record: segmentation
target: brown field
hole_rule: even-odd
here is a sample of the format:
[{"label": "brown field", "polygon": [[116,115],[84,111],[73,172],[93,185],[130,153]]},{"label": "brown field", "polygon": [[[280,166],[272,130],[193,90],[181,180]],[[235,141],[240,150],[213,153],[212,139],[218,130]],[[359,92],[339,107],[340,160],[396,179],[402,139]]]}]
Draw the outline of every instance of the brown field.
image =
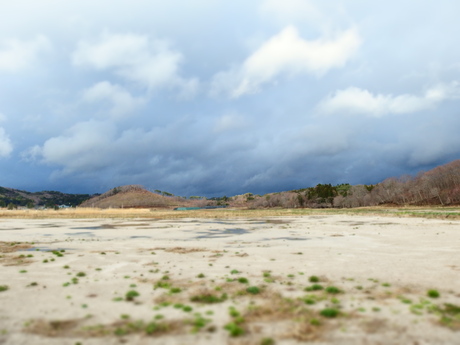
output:
[{"label": "brown field", "polygon": [[174,211],[173,209],[161,208],[157,209],[143,208],[113,209],[85,208],[73,208],[57,210],[14,210],[0,209],[0,218],[21,219],[47,219],[51,218],[62,219],[109,218],[140,218],[163,219],[198,218],[245,218],[297,216],[314,215],[329,215],[333,214],[354,215],[366,215],[387,216],[410,217],[436,218],[443,219],[460,219],[460,207],[369,207],[337,209],[311,209],[307,208],[289,209],[280,209],[276,208],[264,209],[251,209],[237,208],[202,210]]}]

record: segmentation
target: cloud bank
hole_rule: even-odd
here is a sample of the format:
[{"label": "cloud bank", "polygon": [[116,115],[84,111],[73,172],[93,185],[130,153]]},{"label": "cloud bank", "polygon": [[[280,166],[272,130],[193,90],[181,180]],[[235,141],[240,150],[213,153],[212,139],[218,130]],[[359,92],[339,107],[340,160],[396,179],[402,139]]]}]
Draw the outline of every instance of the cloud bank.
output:
[{"label": "cloud bank", "polygon": [[44,0],[37,4],[20,0],[0,4],[0,111],[0,137],[1,185],[26,190],[59,190],[69,192],[102,192],[117,185],[138,184],[180,195],[228,196],[248,192],[259,194],[313,186],[319,183],[376,183],[390,176],[413,174],[459,158],[460,50],[456,33],[460,31],[460,3],[427,1],[414,12],[412,1],[363,2],[306,0],[267,0],[224,2],[193,0],[164,2],[141,0],[134,3],[103,0],[97,3],[86,0],[71,3],[54,0]]}]

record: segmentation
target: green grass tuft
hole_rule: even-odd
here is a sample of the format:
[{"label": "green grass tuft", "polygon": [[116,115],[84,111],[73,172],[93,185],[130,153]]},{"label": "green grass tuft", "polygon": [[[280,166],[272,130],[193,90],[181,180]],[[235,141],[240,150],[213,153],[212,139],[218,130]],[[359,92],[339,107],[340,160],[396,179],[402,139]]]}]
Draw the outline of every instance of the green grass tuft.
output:
[{"label": "green grass tuft", "polygon": [[438,298],[440,297],[440,293],[437,290],[431,289],[432,290],[428,290],[427,295],[428,297],[433,298]]},{"label": "green grass tuft", "polygon": [[338,316],[339,315],[339,311],[337,309],[331,308],[326,308],[322,310],[321,309],[320,315],[327,318],[334,318]]}]

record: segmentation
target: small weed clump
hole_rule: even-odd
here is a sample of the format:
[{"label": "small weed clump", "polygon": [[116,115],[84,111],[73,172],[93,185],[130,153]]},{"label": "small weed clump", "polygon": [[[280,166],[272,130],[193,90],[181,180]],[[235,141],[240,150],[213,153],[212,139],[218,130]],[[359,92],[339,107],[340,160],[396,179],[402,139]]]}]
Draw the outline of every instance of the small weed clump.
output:
[{"label": "small weed clump", "polygon": [[305,304],[310,305],[316,304],[316,300],[312,298],[307,298],[305,299],[304,300]]},{"label": "small weed clump", "polygon": [[236,318],[240,317],[240,313],[233,307],[230,307],[229,310],[229,315],[234,318]]},{"label": "small weed clump", "polygon": [[202,273],[201,273],[196,277],[199,278],[205,278],[205,275]]},{"label": "small weed clump", "polygon": [[317,291],[322,290],[325,288],[322,285],[318,284],[314,284],[310,286],[306,288],[305,287],[305,291]]},{"label": "small weed clump", "polygon": [[310,276],[309,279],[310,282],[314,283],[318,283],[320,281],[319,277],[315,276]]},{"label": "small weed clump", "polygon": [[334,318],[338,316],[339,315],[339,311],[337,309],[333,308],[326,308],[322,310],[321,309],[320,315],[327,318]]},{"label": "small weed clump", "polygon": [[238,277],[238,282],[244,284],[248,284],[249,282],[247,278],[241,277],[239,279]]},{"label": "small weed clump", "polygon": [[251,286],[246,289],[246,293],[247,292],[254,295],[260,293],[260,291],[259,287],[255,286]]},{"label": "small weed clump", "polygon": [[232,274],[237,274],[241,273],[237,270],[235,269],[230,272]]},{"label": "small weed clump", "polygon": [[196,333],[206,326],[207,324],[211,322],[211,320],[203,317],[198,313],[196,313],[193,320],[190,320],[189,322],[193,327],[192,329],[192,333]]},{"label": "small weed clump", "polygon": [[405,304],[412,304],[412,300],[409,299],[404,297],[400,297],[401,302]]},{"label": "small weed clump", "polygon": [[325,291],[330,294],[337,294],[341,293],[341,290],[336,287],[332,286],[330,286],[326,288]]},{"label": "small weed clump", "polygon": [[160,288],[169,289],[171,288],[171,284],[167,282],[159,281],[154,285],[154,289]]},{"label": "small weed clump", "polygon": [[78,277],[82,277],[86,276],[86,273],[82,272],[79,272],[75,275]]},{"label": "small weed clump", "polygon": [[125,298],[128,301],[133,301],[136,296],[137,298],[140,294],[137,291],[133,290],[131,290],[126,293]]},{"label": "small weed clump", "polygon": [[454,330],[456,330],[460,329],[460,306],[455,305],[447,303],[445,305],[444,303],[444,308],[440,307],[436,307],[435,311],[440,314],[440,324],[444,326],[448,327]]},{"label": "small weed clump", "polygon": [[190,312],[194,309],[192,307],[188,306],[183,306],[182,309],[184,312]]},{"label": "small weed clump", "polygon": [[0,285],[0,292],[7,291],[9,288],[7,285]]},{"label": "small weed clump", "polygon": [[427,295],[428,297],[433,298],[438,298],[440,297],[440,293],[437,290],[431,289],[432,290],[428,290]]},{"label": "small weed clump", "polygon": [[243,328],[238,325],[237,323],[233,322],[231,322],[224,326],[224,330],[225,329],[230,332],[229,333],[231,337],[237,337],[243,335],[244,335],[245,332]]},{"label": "small weed clump", "polygon": [[173,287],[169,289],[170,293],[174,294],[179,293],[182,291],[180,288],[176,287]]}]

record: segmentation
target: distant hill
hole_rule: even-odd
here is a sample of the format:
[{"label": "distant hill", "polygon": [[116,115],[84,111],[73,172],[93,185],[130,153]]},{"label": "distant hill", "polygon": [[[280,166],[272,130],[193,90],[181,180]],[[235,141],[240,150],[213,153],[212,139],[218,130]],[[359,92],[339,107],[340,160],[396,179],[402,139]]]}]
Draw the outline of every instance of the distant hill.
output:
[{"label": "distant hill", "polygon": [[153,193],[137,185],[128,185],[126,186],[116,187],[101,195],[96,196],[84,202],[79,206],[84,207],[109,208],[141,208],[150,207],[154,208],[159,207],[165,207],[169,208],[183,206],[192,206],[193,202],[180,197],[170,196],[166,196]]},{"label": "distant hill", "polygon": [[422,172],[415,176],[392,177],[374,185],[358,185],[342,184],[334,186],[330,184],[318,184],[317,186],[288,191],[258,195],[247,193],[230,197],[225,196],[221,197],[208,198],[197,196],[192,196],[188,199],[158,190],[153,193],[138,185],[129,185],[114,188],[101,195],[77,194],[67,194],[54,191],[30,192],[0,187],[0,207],[13,206],[24,206],[32,208],[39,206],[53,207],[59,205],[105,208],[158,208],[218,206],[224,206],[250,208],[303,208],[358,207],[384,205],[460,205],[460,160],[456,160],[447,164],[439,166],[427,172]]},{"label": "distant hill", "polygon": [[342,184],[335,186],[328,184],[320,184],[314,187],[306,188],[284,192],[266,194],[262,196],[249,193],[228,198],[230,205],[252,208],[269,208],[273,207],[292,208],[319,208],[342,207],[346,208],[385,205],[439,205],[443,206],[452,205],[460,205],[460,160],[456,160],[440,166],[426,172],[421,172],[415,176],[392,177],[374,185],[358,185]]},{"label": "distant hill", "polygon": [[69,194],[53,191],[29,192],[10,188],[0,187],[0,207],[5,207],[9,205],[14,205],[14,207],[22,206],[31,208],[40,206],[53,207],[57,205],[78,206],[84,201],[92,197],[94,195],[86,194]]}]

